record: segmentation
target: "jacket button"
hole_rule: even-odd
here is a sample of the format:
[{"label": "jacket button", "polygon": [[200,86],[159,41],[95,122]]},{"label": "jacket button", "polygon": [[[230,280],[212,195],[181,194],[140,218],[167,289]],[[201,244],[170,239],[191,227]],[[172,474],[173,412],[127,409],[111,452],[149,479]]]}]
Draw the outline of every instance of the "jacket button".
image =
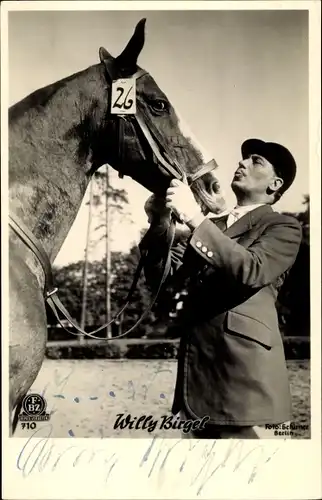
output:
[{"label": "jacket button", "polygon": [[209,258],[213,256],[213,252],[212,251],[208,251],[207,254],[207,255]]},{"label": "jacket button", "polygon": [[199,248],[201,248],[202,247],[202,243],[199,241],[196,242],[196,247]]},{"label": "jacket button", "polygon": [[206,253],[207,251],[207,247],[203,246],[201,249],[203,253]]}]

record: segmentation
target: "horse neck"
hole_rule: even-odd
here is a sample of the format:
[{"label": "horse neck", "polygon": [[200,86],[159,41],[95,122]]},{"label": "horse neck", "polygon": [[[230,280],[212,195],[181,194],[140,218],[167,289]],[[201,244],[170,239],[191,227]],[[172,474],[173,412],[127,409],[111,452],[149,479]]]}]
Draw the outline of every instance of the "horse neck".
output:
[{"label": "horse neck", "polygon": [[[12,107],[9,114],[9,183],[10,211],[16,214],[42,243],[51,260],[55,259],[76,217],[90,179],[89,173],[92,160],[91,140],[94,141],[95,128],[103,117],[105,110],[96,103],[103,102],[104,85],[102,68],[98,65],[38,91]],[[95,125],[92,121],[95,114]]]}]

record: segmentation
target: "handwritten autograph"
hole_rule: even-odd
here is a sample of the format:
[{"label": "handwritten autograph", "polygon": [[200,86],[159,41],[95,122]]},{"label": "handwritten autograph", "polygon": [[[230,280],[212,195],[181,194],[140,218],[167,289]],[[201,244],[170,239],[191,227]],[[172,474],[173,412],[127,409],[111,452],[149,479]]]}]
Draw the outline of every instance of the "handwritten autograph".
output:
[{"label": "handwritten autograph", "polygon": [[[179,474],[184,471],[190,458],[195,459],[191,453],[194,449],[202,447],[202,459],[197,468],[196,473],[191,480],[190,486],[196,486],[196,494],[200,495],[206,484],[222,469],[229,466],[231,467],[231,472],[236,472],[244,465],[249,466],[250,470],[246,476],[248,484],[254,482],[261,468],[271,460],[279,450],[277,447],[272,454],[268,454],[263,444],[258,444],[249,450],[245,450],[245,440],[228,440],[227,450],[218,449],[219,442],[223,443],[223,441],[217,440],[213,440],[211,445],[207,444],[202,444],[201,440],[193,441],[192,439],[189,443],[189,447],[179,467]],[[174,448],[181,443],[186,443],[186,440],[176,440],[172,446],[166,445],[162,456],[162,449],[164,440],[158,440],[159,444],[156,447],[156,438],[154,437],[149,447],[144,455],[140,464],[141,467],[148,464],[153,448],[157,448],[153,460],[150,460],[152,463],[148,471],[148,477],[151,477],[159,465],[159,472],[164,468],[167,461]]]},{"label": "handwritten autograph", "polygon": [[[54,374],[53,383],[55,389],[60,389],[60,392],[57,392],[52,396],[57,399],[67,399],[63,392],[74,371],[74,367],[65,377],[60,377],[57,367]],[[153,388],[153,384],[159,374],[166,372],[172,374],[171,370],[163,367],[163,363],[158,362],[156,369],[153,376],[149,381],[148,384],[141,384],[140,387],[143,393],[141,396],[145,401],[148,396],[149,390]],[[128,399],[135,400],[138,393],[138,387],[134,384],[133,380],[128,380],[127,387],[128,395]],[[80,403],[82,399],[88,399],[92,401],[99,400],[98,396],[94,395],[86,398],[77,396],[73,397],[73,401],[76,403]],[[167,398],[165,392],[160,392],[159,397],[160,399],[164,400],[164,404],[167,404]],[[113,390],[109,390],[107,394],[112,398],[116,398],[117,394]],[[49,383],[47,383],[40,395],[45,396],[45,395],[49,387]],[[51,412],[52,414],[56,412],[56,407],[54,407]],[[122,399],[124,399],[124,393],[122,389]]]},{"label": "handwritten autograph", "polygon": [[111,473],[117,462],[117,458],[114,453],[110,454],[106,449],[99,449],[93,450],[86,448],[81,449],[76,445],[69,446],[62,452],[55,451],[55,445],[51,438],[53,426],[49,424],[37,430],[32,434],[23,447],[17,458],[16,468],[21,471],[23,477],[26,478],[36,471],[41,472],[45,470],[53,472],[64,462],[64,466],[66,466],[64,459],[68,458],[72,460],[71,464],[73,468],[77,467],[81,461],[87,460],[87,464],[91,464],[99,454],[101,460],[107,468],[105,476],[105,481],[107,481]]},{"label": "handwritten autograph", "polygon": [[[216,440],[204,443],[200,440],[188,440],[180,439],[173,441],[154,438],[149,442],[148,448],[138,458],[130,463],[141,470],[145,471],[147,479],[160,476],[166,471],[173,473],[178,473],[178,477],[182,477],[186,471],[185,485],[190,481],[190,486],[195,492],[198,497],[219,472],[225,468],[234,473],[242,469],[247,483],[253,483],[259,474],[278,452],[279,448],[275,448],[273,453],[268,451],[263,444],[257,444],[250,448],[241,440],[220,441]],[[113,449],[109,450],[110,444],[101,449],[81,448],[75,444],[68,446],[62,451],[58,450],[51,438],[53,427],[49,424],[40,430],[35,431],[25,444],[17,457],[17,468],[25,478],[36,472],[50,471],[55,472],[59,466],[70,466],[74,468],[81,464],[92,465],[96,459],[95,467],[99,466],[98,459],[103,467],[105,483],[110,479],[114,471],[119,467],[124,468],[124,463]],[[181,449],[180,454],[173,453],[180,445]],[[192,467],[194,474],[188,471],[188,466]],[[196,461],[196,451],[200,458]]]}]

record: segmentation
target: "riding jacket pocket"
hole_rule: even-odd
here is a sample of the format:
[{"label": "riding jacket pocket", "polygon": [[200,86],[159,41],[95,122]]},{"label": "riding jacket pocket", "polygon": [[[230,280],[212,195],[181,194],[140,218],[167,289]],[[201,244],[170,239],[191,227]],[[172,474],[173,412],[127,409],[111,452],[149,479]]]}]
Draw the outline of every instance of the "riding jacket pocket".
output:
[{"label": "riding jacket pocket", "polygon": [[270,350],[272,346],[272,331],[269,326],[257,319],[234,311],[229,311],[227,314],[227,333],[237,334],[244,338],[255,342]]}]

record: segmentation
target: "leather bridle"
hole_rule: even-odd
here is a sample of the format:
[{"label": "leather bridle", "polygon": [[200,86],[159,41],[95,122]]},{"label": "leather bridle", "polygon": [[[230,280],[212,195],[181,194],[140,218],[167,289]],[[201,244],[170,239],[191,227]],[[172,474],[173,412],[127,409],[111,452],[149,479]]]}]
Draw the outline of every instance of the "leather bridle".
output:
[{"label": "leather bridle", "polygon": [[[123,305],[117,314],[108,322],[91,332],[86,332],[74,321],[60,300],[57,294],[58,290],[54,284],[52,268],[49,258],[42,244],[15,214],[9,214],[9,225],[14,231],[36,256],[42,266],[45,277],[45,284],[44,291],[45,299],[61,327],[71,334],[84,336],[99,340],[114,340],[124,337],[134,330],[147,316],[152,309],[171,268],[171,250],[175,233],[175,217],[172,217],[166,235],[167,249],[163,264],[163,270],[159,285],[148,307],[134,325],[125,332],[111,338],[102,338],[95,335],[117,321],[122,315],[128,306],[135,290],[147,257],[148,251],[146,247],[141,249],[141,256],[129,291]],[[167,152],[165,147],[160,140],[152,122],[148,126],[139,105],[136,114],[129,117],[141,131],[159,165],[166,172],[169,177],[178,179],[182,181],[186,180],[190,186],[198,179],[218,167],[214,159],[201,166],[194,174],[187,177],[184,171],[176,160]],[[104,61],[107,75],[111,82],[119,76],[113,61]],[[118,119],[119,131],[119,152],[122,157],[122,142],[123,124],[129,115],[113,115]],[[136,80],[148,74],[143,69],[130,76]],[[70,330],[64,326],[60,314],[75,328],[76,332]],[[145,236],[145,241],[149,235],[150,228]]]}]

